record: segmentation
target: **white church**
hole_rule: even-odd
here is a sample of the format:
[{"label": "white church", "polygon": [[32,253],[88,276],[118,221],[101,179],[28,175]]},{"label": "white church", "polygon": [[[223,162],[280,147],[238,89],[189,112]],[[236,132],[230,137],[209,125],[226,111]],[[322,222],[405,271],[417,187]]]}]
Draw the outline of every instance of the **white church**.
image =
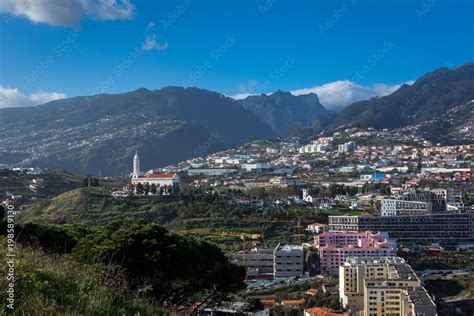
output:
[{"label": "white church", "polygon": [[158,187],[162,187],[179,186],[180,181],[179,176],[175,173],[151,173],[153,172],[144,173],[140,171],[140,161],[139,157],[138,152],[136,152],[133,159],[133,172],[131,176],[131,184],[134,185],[140,184],[144,185],[146,184],[150,185],[150,186],[154,184]]}]

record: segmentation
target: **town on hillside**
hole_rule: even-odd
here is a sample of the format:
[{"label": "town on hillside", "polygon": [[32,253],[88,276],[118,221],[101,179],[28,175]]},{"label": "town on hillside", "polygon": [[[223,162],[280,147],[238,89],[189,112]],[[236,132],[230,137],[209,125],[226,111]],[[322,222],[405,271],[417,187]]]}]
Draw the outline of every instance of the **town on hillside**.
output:
[{"label": "town on hillside", "polygon": [[[252,315],[264,315],[274,311],[304,311],[305,315],[359,314],[368,315],[438,315],[440,311],[452,311],[468,303],[461,294],[436,296],[440,285],[459,281],[465,291],[472,291],[474,248],[474,191],[472,185],[472,145],[441,146],[407,132],[351,128],[305,142],[297,138],[268,141],[254,141],[232,149],[192,159],[170,166],[143,171],[138,148],[130,162],[130,175],[125,177],[90,177],[83,180],[80,186],[102,188],[102,193],[119,203],[129,201],[177,200],[201,196],[210,198],[221,206],[221,212],[238,215],[241,221],[247,218],[256,224],[246,228],[236,224],[218,224],[218,219],[203,217],[204,223],[189,222],[184,232],[194,237],[213,241],[227,249],[230,262],[245,269],[246,290],[232,300],[201,308],[207,313],[248,313],[254,306],[248,303],[258,301],[262,310]],[[3,205],[16,204],[19,212],[27,212],[46,185],[50,170],[13,168],[7,171],[23,177],[23,182],[4,192]],[[272,228],[268,229],[259,214],[267,214]],[[284,221],[278,220],[282,213],[287,213]],[[194,214],[196,220],[202,215]]]}]

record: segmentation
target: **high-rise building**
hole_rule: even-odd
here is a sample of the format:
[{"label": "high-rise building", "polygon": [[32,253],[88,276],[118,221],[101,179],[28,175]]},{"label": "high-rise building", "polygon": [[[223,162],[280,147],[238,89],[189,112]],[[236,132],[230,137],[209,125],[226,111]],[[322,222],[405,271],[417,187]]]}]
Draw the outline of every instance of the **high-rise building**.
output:
[{"label": "high-rise building", "polygon": [[380,315],[391,316],[406,316],[411,315],[437,316],[436,306],[430,296],[422,286],[420,280],[409,265],[400,257],[366,258],[360,258],[354,257],[347,259],[345,263],[339,267],[339,293],[341,304],[344,308],[350,309],[353,312],[362,312],[367,316],[376,316]]}]

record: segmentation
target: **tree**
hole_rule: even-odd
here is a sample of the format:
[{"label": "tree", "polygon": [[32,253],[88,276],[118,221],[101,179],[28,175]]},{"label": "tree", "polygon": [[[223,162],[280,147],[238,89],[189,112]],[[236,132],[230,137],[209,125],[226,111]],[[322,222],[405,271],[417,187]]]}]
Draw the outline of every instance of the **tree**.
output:
[{"label": "tree", "polygon": [[145,285],[151,285],[153,295],[160,303],[169,302],[176,306],[194,302],[197,297],[207,297],[208,300],[223,294],[243,289],[245,285],[243,281],[245,273],[244,269],[230,263],[226,257],[219,248],[204,241],[181,237],[168,231],[157,224],[127,221],[128,222],[115,222],[81,239],[73,251],[73,255],[78,259],[89,263],[93,262],[114,263],[125,269],[132,287],[139,288]]},{"label": "tree", "polygon": [[145,195],[148,195],[150,191],[150,185],[147,183],[145,183],[144,187],[143,185],[143,190]]},{"label": "tree", "polygon": [[82,187],[96,187],[100,186],[98,178],[91,177],[88,177],[84,178],[82,183]]},{"label": "tree", "polygon": [[87,177],[83,179],[82,183],[82,187],[88,187],[89,185],[89,177],[88,179]]},{"label": "tree", "polygon": [[156,184],[152,184],[150,187],[150,193],[154,195],[156,195],[157,191],[157,187]]},{"label": "tree", "polygon": [[135,192],[138,195],[143,195],[144,193],[144,188],[142,184],[140,183],[138,183],[137,185],[136,183]]},{"label": "tree", "polygon": [[93,187],[99,187],[100,185],[99,186],[99,182],[98,178],[91,178],[90,181],[90,186]]},{"label": "tree", "polygon": [[466,191],[464,191],[461,196],[461,199],[463,204],[468,206],[471,203],[469,193]]}]

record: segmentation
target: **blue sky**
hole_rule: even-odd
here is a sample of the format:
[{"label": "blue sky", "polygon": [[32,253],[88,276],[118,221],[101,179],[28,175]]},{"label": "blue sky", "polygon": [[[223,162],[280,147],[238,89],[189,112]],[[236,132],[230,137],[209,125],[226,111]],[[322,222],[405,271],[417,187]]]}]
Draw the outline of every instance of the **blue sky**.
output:
[{"label": "blue sky", "polygon": [[155,89],[170,85],[196,86],[232,95],[242,95],[271,92],[280,89],[300,93],[317,92],[329,107],[343,106],[355,100],[389,93],[401,83],[413,80],[427,72],[442,66],[455,67],[474,59],[474,1],[460,0],[389,1],[373,0],[318,1],[280,0],[232,1],[182,0],[178,1],[64,0],[1,0],[0,13],[0,107],[31,105],[59,97],[131,91],[141,87]]}]

